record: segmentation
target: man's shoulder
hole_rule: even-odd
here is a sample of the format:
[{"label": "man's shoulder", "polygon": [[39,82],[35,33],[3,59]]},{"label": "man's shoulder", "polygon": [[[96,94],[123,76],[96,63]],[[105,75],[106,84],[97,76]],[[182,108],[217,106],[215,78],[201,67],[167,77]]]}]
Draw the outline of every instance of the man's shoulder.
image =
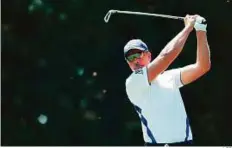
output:
[{"label": "man's shoulder", "polygon": [[126,85],[127,86],[131,80],[133,76],[133,72],[134,73],[133,71],[126,79],[125,83]]},{"label": "man's shoulder", "polygon": [[132,72],[128,78],[126,80],[126,86],[133,87],[139,86],[144,87],[149,86],[148,78],[146,72],[146,67],[144,67],[139,69],[138,69]]}]

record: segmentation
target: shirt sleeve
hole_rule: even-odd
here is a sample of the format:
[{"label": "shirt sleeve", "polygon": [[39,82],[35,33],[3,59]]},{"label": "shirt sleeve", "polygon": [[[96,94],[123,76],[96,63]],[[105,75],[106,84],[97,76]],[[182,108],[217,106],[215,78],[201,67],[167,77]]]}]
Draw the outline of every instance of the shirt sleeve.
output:
[{"label": "shirt sleeve", "polygon": [[[135,71],[127,78],[126,83],[126,91],[129,98],[131,100],[138,98],[139,94],[143,92],[144,90],[150,86],[148,79],[147,71],[147,67],[143,67],[142,69],[139,69]],[[136,96],[138,97],[135,97]]]},{"label": "shirt sleeve", "polygon": [[183,83],[181,79],[181,68],[176,68],[178,69],[173,69],[165,71],[163,74],[164,75],[165,75],[171,78],[171,82],[175,88],[181,88],[183,85]]}]

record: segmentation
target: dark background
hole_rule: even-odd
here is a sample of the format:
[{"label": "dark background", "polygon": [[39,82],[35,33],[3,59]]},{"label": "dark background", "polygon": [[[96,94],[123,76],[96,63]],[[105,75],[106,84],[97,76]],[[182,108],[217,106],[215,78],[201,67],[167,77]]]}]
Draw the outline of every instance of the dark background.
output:
[{"label": "dark background", "polygon": [[[127,97],[125,91],[125,79],[130,75],[130,70],[123,57],[123,48],[128,39],[139,38],[146,42],[155,57],[161,50],[183,27],[183,22],[175,20],[127,15],[114,15],[107,24],[102,20],[109,9],[113,9],[159,13],[183,16],[196,13],[206,17],[208,24],[208,40],[211,48],[212,64],[212,70],[197,81],[182,88],[181,90],[186,109],[189,116],[196,145],[232,145],[231,98],[231,57],[232,9],[230,0],[108,0],[2,0],[2,8],[1,41],[2,45],[1,58],[1,141],[2,145],[69,145],[84,145],[88,146],[97,145],[119,146],[124,145],[143,145],[142,135],[139,118]],[[196,56],[196,39],[194,30],[190,36],[183,51],[170,68],[180,67],[195,62]],[[43,118],[47,117],[47,122],[43,124]]]}]

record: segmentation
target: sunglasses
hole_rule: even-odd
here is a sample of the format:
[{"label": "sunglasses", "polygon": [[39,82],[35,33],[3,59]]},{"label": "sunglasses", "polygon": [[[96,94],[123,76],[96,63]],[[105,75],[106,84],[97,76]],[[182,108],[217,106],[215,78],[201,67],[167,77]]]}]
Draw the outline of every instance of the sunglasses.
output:
[{"label": "sunglasses", "polygon": [[130,62],[134,61],[136,59],[141,58],[141,57],[143,53],[142,51],[138,52],[137,52],[130,55],[125,58]]}]

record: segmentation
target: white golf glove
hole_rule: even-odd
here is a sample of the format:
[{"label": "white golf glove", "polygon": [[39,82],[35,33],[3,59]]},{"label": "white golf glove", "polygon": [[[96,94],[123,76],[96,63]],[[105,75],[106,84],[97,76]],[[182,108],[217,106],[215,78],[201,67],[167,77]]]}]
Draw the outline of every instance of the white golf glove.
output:
[{"label": "white golf glove", "polygon": [[206,23],[206,19],[200,16],[197,16],[196,21],[194,27],[196,31],[205,31],[206,33],[207,24]]}]

